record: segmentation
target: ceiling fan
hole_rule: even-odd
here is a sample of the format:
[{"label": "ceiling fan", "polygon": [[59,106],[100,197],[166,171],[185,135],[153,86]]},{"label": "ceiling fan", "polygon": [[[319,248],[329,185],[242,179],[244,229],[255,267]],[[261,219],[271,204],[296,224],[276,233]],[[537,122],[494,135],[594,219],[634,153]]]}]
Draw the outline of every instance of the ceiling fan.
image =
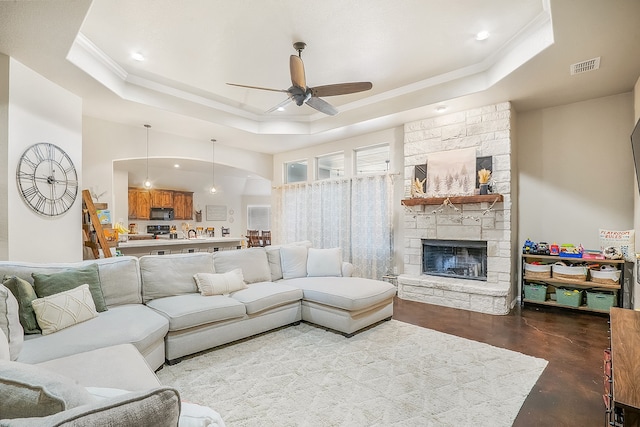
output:
[{"label": "ceiling fan", "polygon": [[275,89],[237,84],[227,83],[229,85],[247,88],[288,93],[288,97],[286,100],[267,111],[266,113],[272,112],[280,108],[293,101],[299,106],[305,104],[327,115],[335,115],[339,111],[332,105],[320,98],[321,97],[341,95],[355,93],[372,89],[372,82],[357,82],[332,84],[314,87],[308,87],[306,84],[304,65],[301,58],[301,52],[307,45],[303,42],[295,42],[293,45],[294,49],[298,52],[298,56],[294,55],[290,55],[290,73],[292,86],[287,89]]}]

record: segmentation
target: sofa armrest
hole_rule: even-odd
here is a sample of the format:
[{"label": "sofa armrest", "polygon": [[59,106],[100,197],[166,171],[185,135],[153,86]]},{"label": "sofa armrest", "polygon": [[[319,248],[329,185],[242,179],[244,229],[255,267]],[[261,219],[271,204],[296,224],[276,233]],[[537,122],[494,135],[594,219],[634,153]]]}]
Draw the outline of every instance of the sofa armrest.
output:
[{"label": "sofa armrest", "polygon": [[353,274],[354,269],[353,264],[352,264],[348,262],[343,262],[342,265],[342,276],[345,277],[351,277]]},{"label": "sofa armrest", "polygon": [[8,427],[25,427],[78,426],[116,425],[120,427],[140,427],[177,426],[180,414],[180,397],[178,391],[169,387],[160,387],[150,390],[130,393],[90,404],[76,407],[50,416],[37,418],[22,418],[3,420],[1,424]]}]

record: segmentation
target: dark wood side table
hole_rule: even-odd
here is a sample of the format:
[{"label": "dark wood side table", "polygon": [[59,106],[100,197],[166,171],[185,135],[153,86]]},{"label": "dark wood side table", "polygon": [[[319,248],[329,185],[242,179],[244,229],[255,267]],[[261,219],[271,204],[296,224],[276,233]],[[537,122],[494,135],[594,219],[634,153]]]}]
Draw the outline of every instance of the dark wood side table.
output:
[{"label": "dark wood side table", "polygon": [[624,427],[640,427],[640,312],[628,309],[612,307],[610,313],[611,363],[611,373],[612,381],[611,385],[613,413],[622,414],[622,417],[608,417],[609,425],[621,425],[619,421],[624,421]]}]

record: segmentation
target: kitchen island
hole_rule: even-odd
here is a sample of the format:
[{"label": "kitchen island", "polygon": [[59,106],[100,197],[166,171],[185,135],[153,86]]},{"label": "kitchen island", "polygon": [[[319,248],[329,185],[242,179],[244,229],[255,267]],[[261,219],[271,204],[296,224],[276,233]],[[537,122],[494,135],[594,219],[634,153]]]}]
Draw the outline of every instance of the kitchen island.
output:
[{"label": "kitchen island", "polygon": [[197,237],[199,238],[181,239],[170,239],[166,238],[135,240],[130,240],[126,242],[119,242],[116,249],[123,255],[140,256],[152,254],[157,254],[161,255],[173,253],[208,252],[230,249],[240,249],[245,237]]}]

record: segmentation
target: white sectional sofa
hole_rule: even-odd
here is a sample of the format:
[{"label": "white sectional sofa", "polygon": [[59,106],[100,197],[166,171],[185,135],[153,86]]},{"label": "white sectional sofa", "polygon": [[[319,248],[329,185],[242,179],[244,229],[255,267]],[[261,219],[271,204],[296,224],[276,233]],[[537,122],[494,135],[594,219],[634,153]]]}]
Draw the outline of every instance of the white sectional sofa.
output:
[{"label": "white sectional sofa", "polygon": [[[34,285],[34,274],[47,275],[94,265],[98,267],[99,280],[107,310],[90,319],[48,335],[24,335],[24,342],[19,344],[9,337],[10,344],[21,347],[14,359],[26,363],[37,363],[113,345],[131,343],[137,348],[154,370],[160,368],[165,360],[172,362],[184,356],[304,320],[348,335],[377,322],[391,317],[395,288],[387,282],[351,277],[353,269],[349,263],[343,263],[338,249],[310,249],[308,241],[285,246],[203,253],[110,258],[74,263],[43,264],[0,261],[0,278],[16,276]],[[229,293],[210,296],[201,295],[194,279],[196,273],[218,276],[241,269],[246,288]]]}]

